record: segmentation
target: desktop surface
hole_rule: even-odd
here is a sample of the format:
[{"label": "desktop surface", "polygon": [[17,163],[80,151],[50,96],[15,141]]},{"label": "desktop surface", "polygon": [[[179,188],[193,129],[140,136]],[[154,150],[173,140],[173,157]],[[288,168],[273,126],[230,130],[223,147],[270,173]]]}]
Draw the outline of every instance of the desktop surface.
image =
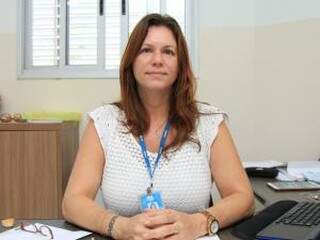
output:
[{"label": "desktop surface", "polygon": [[309,190],[287,191],[276,191],[271,188],[267,186],[267,182],[271,182],[276,180],[268,178],[251,178],[250,181],[252,185],[256,199],[262,204],[266,207],[271,205],[272,203],[283,200],[307,201],[309,200],[313,201],[318,199],[318,197],[320,201],[320,191],[318,190]]},{"label": "desktop surface", "polygon": [[[284,200],[294,200],[298,201],[307,200],[310,194],[315,194],[315,191],[304,191],[294,192],[290,191],[286,192],[280,192],[273,190],[267,186],[266,182],[270,181],[270,178],[251,178],[250,180],[255,193],[256,201],[255,200],[256,206],[256,212],[257,212],[277,201]],[[30,220],[17,220],[17,222],[23,221],[33,223],[37,222],[58,227],[63,228],[69,230],[79,230],[80,228],[61,219],[34,219]],[[221,240],[240,240],[231,234],[232,226],[231,227],[221,230],[218,234]],[[95,234],[89,236],[81,239],[91,240],[93,236],[95,240],[111,239],[100,235],[95,233]],[[7,230],[0,225],[0,232]]]},{"label": "desktop surface", "polygon": [[[39,223],[44,224],[49,226],[53,226],[73,231],[80,230],[84,230],[80,228],[61,219],[33,219],[31,220],[16,220],[16,225],[21,222],[28,223]],[[220,239],[223,240],[238,240],[240,239],[236,237],[231,234],[231,228],[226,228],[228,229],[223,230],[218,234]],[[94,240],[112,240],[112,238],[106,237],[96,233],[94,233],[86,237],[80,239],[83,240]],[[6,230],[10,230],[8,229],[0,225],[0,233]]]}]

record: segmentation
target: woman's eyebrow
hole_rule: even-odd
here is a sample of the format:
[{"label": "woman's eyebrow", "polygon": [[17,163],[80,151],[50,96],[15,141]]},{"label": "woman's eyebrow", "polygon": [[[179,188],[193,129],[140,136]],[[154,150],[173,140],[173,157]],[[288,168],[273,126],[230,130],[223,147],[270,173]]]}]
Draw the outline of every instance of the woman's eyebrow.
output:
[{"label": "woman's eyebrow", "polygon": [[143,43],[142,46],[152,46],[152,44],[147,43]]},{"label": "woman's eyebrow", "polygon": [[177,47],[173,45],[166,45],[162,48],[171,48],[176,49]]},{"label": "woman's eyebrow", "polygon": [[[144,45],[143,43],[141,47],[154,47],[156,46],[150,43],[144,43]],[[169,45],[165,45],[162,47],[160,48],[172,48],[176,49],[176,46],[174,45],[167,44]]]}]

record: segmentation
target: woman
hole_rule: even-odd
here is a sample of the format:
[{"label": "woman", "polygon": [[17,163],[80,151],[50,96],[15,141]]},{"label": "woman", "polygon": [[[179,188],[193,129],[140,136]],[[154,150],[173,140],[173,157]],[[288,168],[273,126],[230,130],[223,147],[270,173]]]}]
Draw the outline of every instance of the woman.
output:
[{"label": "woman", "polygon": [[[83,227],[117,239],[195,239],[206,234],[210,235],[244,217],[252,213],[253,193],[224,120],[224,114],[213,106],[195,102],[195,80],[190,65],[186,43],[180,28],[173,18],[156,14],[151,14],[144,17],[137,25],[131,35],[122,59],[120,69],[121,101],[115,104],[103,106],[90,113],[90,120],[83,136],[63,201],[63,214],[67,220]],[[209,208],[213,179],[222,198]],[[101,187],[106,208],[102,208],[94,201],[97,191]]]}]

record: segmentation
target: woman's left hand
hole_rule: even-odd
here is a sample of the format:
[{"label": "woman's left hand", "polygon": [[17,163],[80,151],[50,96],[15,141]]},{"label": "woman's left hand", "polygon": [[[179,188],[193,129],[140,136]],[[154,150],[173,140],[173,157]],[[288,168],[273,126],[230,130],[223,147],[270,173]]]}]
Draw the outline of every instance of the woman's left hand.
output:
[{"label": "woman's left hand", "polygon": [[165,209],[157,210],[151,209],[153,210],[148,210],[147,214],[149,215],[150,219],[146,225],[148,227],[152,229],[145,238],[148,239],[154,239],[177,240],[193,240],[205,234],[201,228],[201,222],[200,218],[205,219],[201,214],[189,214],[181,212],[176,211],[171,209]]}]

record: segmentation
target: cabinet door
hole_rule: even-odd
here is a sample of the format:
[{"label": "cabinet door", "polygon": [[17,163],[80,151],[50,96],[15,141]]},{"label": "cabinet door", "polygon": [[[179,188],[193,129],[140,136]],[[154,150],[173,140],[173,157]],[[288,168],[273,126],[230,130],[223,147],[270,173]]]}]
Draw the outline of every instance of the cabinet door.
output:
[{"label": "cabinet door", "polygon": [[0,172],[0,218],[10,217],[21,218],[55,218],[59,217],[58,208],[57,185],[58,160],[57,151],[57,137],[55,131],[0,131],[0,161],[1,165]]}]

